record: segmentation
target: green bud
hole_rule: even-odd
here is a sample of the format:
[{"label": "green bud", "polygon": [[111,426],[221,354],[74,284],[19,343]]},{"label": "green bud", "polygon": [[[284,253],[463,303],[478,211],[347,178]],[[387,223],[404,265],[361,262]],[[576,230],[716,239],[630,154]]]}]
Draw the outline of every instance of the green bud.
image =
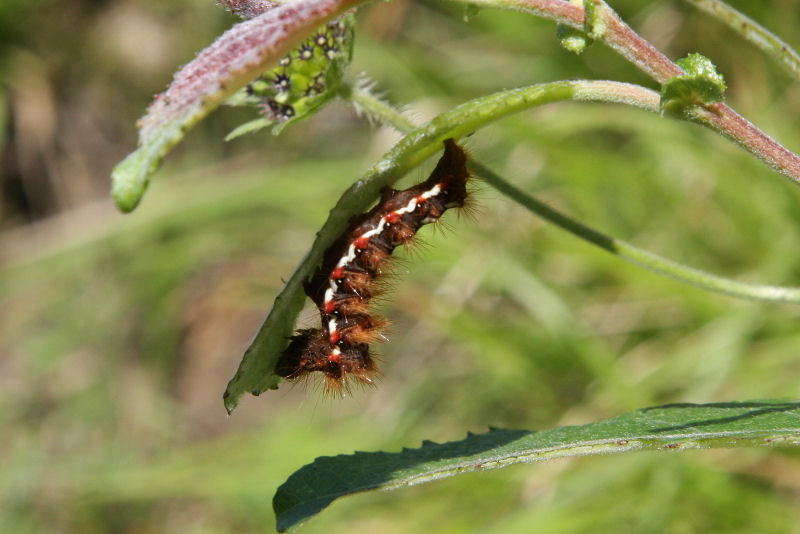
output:
[{"label": "green bud", "polygon": [[579,55],[593,42],[593,39],[584,32],[562,24],[557,24],[557,37],[559,38],[561,46],[567,50]]},{"label": "green bud", "polygon": [[707,58],[696,52],[676,62],[687,74],[674,77],[666,82],[661,88],[661,112],[680,113],[689,106],[714,103],[723,101],[726,88],[723,76],[717,72],[715,65]]},{"label": "green bud", "polygon": [[352,58],[354,17],[351,13],[327,23],[280,60],[278,65],[266,72],[243,91],[244,95],[238,93],[228,101],[229,105],[255,105],[261,109],[262,117],[241,125],[227,136],[228,140],[243,134],[257,131],[264,127],[272,125],[274,134],[279,133],[287,124],[308,117],[317,111],[336,94],[346,67]]}]

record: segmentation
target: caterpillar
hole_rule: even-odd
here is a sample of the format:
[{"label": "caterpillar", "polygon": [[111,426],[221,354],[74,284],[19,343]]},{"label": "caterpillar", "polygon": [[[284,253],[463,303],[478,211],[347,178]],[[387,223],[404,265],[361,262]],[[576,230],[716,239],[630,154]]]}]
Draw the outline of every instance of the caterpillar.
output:
[{"label": "caterpillar", "polygon": [[379,293],[378,278],[386,272],[386,266],[396,246],[409,244],[422,226],[438,221],[447,209],[463,207],[468,194],[466,187],[469,174],[466,168],[466,154],[451,138],[444,141],[444,152],[428,179],[406,190],[398,191],[387,187],[382,190],[380,201],[369,211],[351,218],[348,228],[324,253],[322,264],[304,285],[305,294],[319,307],[321,328],[301,329],[293,336],[274,368],[275,375],[292,380],[302,379],[315,372],[321,372],[326,380],[327,391],[336,395],[349,390],[349,379],[371,386],[379,372],[375,359],[370,353],[369,345],[378,338],[387,321],[370,312],[371,300]]}]

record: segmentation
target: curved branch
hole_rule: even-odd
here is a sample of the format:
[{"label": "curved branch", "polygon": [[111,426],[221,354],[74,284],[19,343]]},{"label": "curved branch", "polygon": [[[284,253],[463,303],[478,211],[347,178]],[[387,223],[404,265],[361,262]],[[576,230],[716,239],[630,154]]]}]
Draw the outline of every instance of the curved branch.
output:
[{"label": "curved branch", "polygon": [[[800,157],[780,144],[725,104],[713,104],[702,108],[698,106],[691,110],[688,119],[709,127],[732,140],[778,172],[800,185]],[[676,76],[685,74],[675,63],[636,33],[602,0],[592,0],[600,7],[595,9],[595,24],[601,29],[592,34],[619,53],[660,84]],[[565,1],[551,0],[456,0],[484,7],[511,9],[550,19],[578,29],[584,29],[584,10]]]},{"label": "curved branch", "polygon": [[[467,163],[472,172],[480,176],[490,185],[535,214],[578,237],[603,249],[630,263],[643,267],[657,273],[706,290],[740,298],[764,301],[800,304],[800,288],[753,284],[736,281],[681,264],[640,248],[588,226],[556,210],[514,186],[479,162],[471,160]],[[363,89],[355,89],[348,95],[352,102],[364,111],[390,124],[401,132],[410,132],[415,126],[394,108]]]}]

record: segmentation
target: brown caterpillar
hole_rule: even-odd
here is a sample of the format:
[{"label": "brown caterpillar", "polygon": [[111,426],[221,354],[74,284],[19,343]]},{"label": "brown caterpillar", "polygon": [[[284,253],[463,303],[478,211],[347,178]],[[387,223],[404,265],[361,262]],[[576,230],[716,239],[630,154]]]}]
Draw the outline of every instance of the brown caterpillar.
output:
[{"label": "brown caterpillar", "polygon": [[374,358],[370,354],[368,345],[378,337],[385,320],[370,314],[370,302],[377,292],[376,281],[395,247],[410,243],[420,227],[437,221],[447,209],[463,206],[467,197],[466,183],[469,176],[466,166],[466,154],[451,138],[444,141],[444,153],[429,178],[422,183],[402,191],[384,188],[379,203],[369,211],[352,218],[348,229],[324,254],[322,265],[304,285],[305,292],[318,307],[321,315],[321,328],[298,330],[274,368],[276,375],[290,379],[304,378],[314,371],[320,371],[325,376],[329,393],[339,393],[348,387],[348,379],[352,377],[365,384],[371,384],[378,371]]}]

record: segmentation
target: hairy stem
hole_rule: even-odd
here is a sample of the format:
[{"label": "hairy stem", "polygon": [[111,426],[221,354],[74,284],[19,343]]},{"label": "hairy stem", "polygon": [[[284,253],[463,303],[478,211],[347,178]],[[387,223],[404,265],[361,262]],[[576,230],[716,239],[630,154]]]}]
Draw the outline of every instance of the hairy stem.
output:
[{"label": "hairy stem", "polygon": [[776,60],[796,77],[800,79],[800,55],[785,42],[755,21],[720,0],[684,0],[688,3],[709,14],[739,34]]},{"label": "hairy stem", "polygon": [[343,84],[340,91],[340,95],[346,100],[353,104],[357,111],[365,114],[369,117],[391,126],[400,132],[406,134],[419,126],[402,114],[399,110],[373,93],[369,88],[363,87],[355,87],[347,84]]},{"label": "hairy stem", "polygon": [[[563,214],[519,189],[479,162],[470,159],[469,166],[471,171],[480,176],[490,185],[527,209],[551,223],[631,263],[691,285],[710,291],[721,293],[740,298],[800,304],[800,288],[794,288],[743,283],[680,264],[603,233]],[[403,133],[408,133],[414,129],[415,125],[392,106],[378,98],[366,89],[350,89],[345,96],[362,111],[392,126]]]},{"label": "hairy stem", "polygon": [[[689,114],[688,118],[721,133],[738,144],[778,172],[800,185],[800,157],[784,147],[726,105],[717,103],[702,108],[698,106]],[[593,34],[660,84],[685,73],[676,64],[636,33],[602,0],[593,0],[597,6],[594,25],[598,28]],[[515,10],[550,19],[578,29],[584,29],[584,10],[566,1],[560,0],[456,0],[479,6]]]}]

